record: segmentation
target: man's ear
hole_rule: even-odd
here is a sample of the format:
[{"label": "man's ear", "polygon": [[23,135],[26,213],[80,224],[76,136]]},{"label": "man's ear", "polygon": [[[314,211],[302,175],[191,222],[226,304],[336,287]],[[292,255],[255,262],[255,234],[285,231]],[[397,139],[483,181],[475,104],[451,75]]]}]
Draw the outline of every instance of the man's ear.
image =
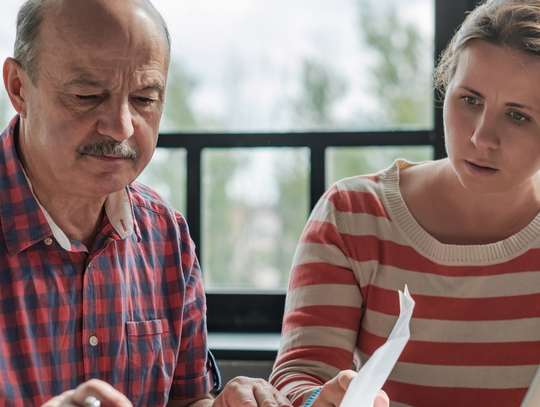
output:
[{"label": "man's ear", "polygon": [[5,87],[13,107],[22,118],[26,118],[27,104],[25,88],[23,90],[23,85],[28,86],[30,85],[30,81],[19,62],[9,56],[5,61],[3,67],[3,78]]}]

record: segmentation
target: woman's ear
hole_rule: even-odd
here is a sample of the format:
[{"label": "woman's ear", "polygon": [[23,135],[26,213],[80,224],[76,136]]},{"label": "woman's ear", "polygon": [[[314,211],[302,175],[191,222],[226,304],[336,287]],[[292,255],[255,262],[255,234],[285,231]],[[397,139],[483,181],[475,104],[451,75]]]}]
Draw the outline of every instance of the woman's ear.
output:
[{"label": "woman's ear", "polygon": [[30,81],[19,62],[13,58],[9,57],[5,60],[3,67],[3,78],[5,87],[13,107],[22,118],[26,118],[27,103],[24,90],[24,86],[30,86]]}]

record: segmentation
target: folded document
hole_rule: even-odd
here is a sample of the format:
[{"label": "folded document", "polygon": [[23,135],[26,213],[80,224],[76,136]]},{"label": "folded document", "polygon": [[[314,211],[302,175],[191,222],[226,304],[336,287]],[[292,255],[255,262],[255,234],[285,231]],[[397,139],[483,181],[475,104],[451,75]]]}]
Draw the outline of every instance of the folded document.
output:
[{"label": "folded document", "polygon": [[339,407],[372,407],[375,399],[391,372],[410,337],[410,332],[409,325],[415,303],[409,293],[407,285],[403,292],[399,291],[400,307],[400,315],[386,343],[374,352],[367,362],[361,368],[357,375],[351,382]]}]

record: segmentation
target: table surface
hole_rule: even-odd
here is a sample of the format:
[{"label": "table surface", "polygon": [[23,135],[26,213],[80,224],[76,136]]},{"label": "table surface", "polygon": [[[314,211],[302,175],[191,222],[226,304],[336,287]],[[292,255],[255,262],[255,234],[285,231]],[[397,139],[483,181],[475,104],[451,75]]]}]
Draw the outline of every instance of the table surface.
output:
[{"label": "table surface", "polygon": [[261,334],[255,333],[208,333],[208,347],[212,350],[242,350],[251,351],[255,350],[260,351],[277,351],[279,347],[281,335],[278,333],[265,333]]}]

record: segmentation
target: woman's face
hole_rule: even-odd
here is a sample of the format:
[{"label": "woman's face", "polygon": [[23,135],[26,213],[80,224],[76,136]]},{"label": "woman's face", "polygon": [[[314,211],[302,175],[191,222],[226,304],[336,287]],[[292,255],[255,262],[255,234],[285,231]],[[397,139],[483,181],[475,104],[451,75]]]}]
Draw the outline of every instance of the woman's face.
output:
[{"label": "woman's face", "polygon": [[444,114],[446,147],[453,168],[463,186],[468,190],[481,193],[498,193],[533,186],[533,177],[540,169],[540,57],[528,55],[480,40],[473,40],[463,48],[459,57],[455,73],[448,86],[444,104]]}]

